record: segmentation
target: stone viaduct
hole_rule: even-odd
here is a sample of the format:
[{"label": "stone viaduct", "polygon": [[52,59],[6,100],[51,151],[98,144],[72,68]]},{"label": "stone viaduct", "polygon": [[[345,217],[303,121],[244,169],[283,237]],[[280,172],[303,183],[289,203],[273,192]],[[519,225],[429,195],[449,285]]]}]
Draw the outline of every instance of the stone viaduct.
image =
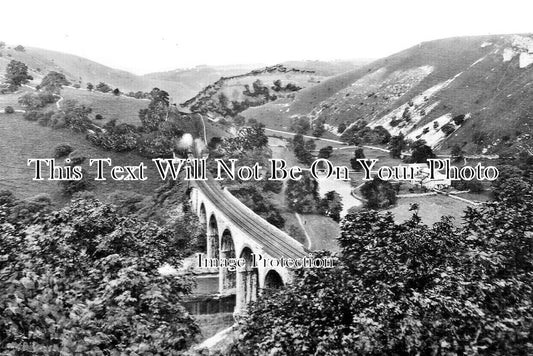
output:
[{"label": "stone viaduct", "polygon": [[273,259],[288,258],[303,258],[309,253],[301,244],[282,231],[270,224],[247,207],[225,189],[221,189],[216,181],[208,180],[204,181],[195,181],[190,195],[192,207],[199,217],[201,222],[207,226],[207,258],[242,258],[246,265],[233,271],[226,267],[219,267],[219,294],[224,295],[236,294],[235,314],[245,313],[247,303],[255,300],[259,294],[268,289],[274,289],[291,282],[291,273],[287,268],[273,265],[264,266],[261,262],[254,266],[253,257],[259,255],[265,258]]}]

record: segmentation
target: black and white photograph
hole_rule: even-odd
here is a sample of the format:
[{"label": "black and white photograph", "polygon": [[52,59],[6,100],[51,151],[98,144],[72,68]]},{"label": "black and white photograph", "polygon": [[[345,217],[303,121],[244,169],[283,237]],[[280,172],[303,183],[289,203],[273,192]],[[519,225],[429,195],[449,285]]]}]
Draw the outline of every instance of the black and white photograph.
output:
[{"label": "black and white photograph", "polygon": [[531,0],[484,1],[216,0],[6,1],[0,2],[0,355],[10,356],[136,356],[353,356],[512,356],[533,355],[533,8]]}]

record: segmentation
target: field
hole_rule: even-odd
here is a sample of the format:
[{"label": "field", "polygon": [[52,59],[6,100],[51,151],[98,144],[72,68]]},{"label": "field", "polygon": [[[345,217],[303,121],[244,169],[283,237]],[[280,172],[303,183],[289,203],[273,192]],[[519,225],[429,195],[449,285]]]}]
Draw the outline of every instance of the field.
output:
[{"label": "field", "polygon": [[[68,201],[69,197],[62,195],[58,182],[52,181],[33,181],[33,167],[27,166],[27,159],[32,158],[51,158],[55,147],[61,143],[66,143],[79,150],[87,157],[86,164],[90,158],[111,158],[114,165],[139,165],[143,160],[148,167],[147,172],[148,180],[143,182],[137,181],[116,181],[109,179],[99,182],[94,182],[92,191],[100,198],[104,200],[112,193],[118,190],[135,192],[145,195],[151,195],[161,183],[160,178],[156,175],[151,161],[132,153],[119,153],[103,150],[90,144],[83,135],[74,133],[68,130],[54,130],[50,128],[41,126],[35,122],[30,122],[23,119],[20,113],[9,115],[1,113],[0,118],[0,168],[0,189],[9,189],[21,198],[28,198],[43,193],[49,194],[57,205],[62,205]],[[94,168],[85,167],[94,175]]]},{"label": "field", "polygon": [[441,220],[441,216],[451,216],[454,218],[454,222],[458,225],[462,222],[462,218],[464,215],[464,210],[470,205],[464,202],[460,201],[441,195],[435,195],[433,196],[428,196],[412,198],[399,198],[395,207],[388,210],[394,214],[397,223],[410,219],[413,214],[413,211],[409,211],[411,204],[416,203],[419,205],[419,215],[422,219],[423,223],[430,225]]},{"label": "field", "polygon": [[65,100],[76,100],[94,109],[89,117],[94,120],[96,114],[102,115],[105,120],[95,121],[100,125],[112,119],[116,119],[120,123],[126,123],[136,125],[141,125],[138,114],[140,109],[148,108],[149,100],[134,99],[126,96],[115,96],[115,95],[70,88],[64,88],[61,93]]}]

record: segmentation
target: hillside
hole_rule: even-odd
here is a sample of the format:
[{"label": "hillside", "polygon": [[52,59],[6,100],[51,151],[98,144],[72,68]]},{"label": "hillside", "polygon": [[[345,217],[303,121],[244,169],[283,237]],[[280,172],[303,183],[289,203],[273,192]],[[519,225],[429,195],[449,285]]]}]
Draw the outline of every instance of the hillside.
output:
[{"label": "hillside", "polygon": [[221,118],[231,118],[250,107],[260,106],[273,101],[291,101],[299,90],[315,85],[325,78],[314,71],[286,67],[281,64],[251,71],[244,74],[221,78],[201,91],[197,95],[181,104],[181,107],[191,111],[204,113],[216,119]]},{"label": "hillside", "polygon": [[[371,128],[381,125],[394,135],[401,132],[411,139],[424,139],[434,147],[446,150],[458,143],[466,152],[505,152],[523,148],[531,138],[529,126],[533,116],[532,90],[533,72],[533,37],[529,35],[490,36],[454,38],[425,42],[386,58],[375,61],[355,70],[329,78],[296,94],[295,100],[282,107],[273,103],[257,108],[250,108],[242,114],[246,117],[259,120],[274,128],[288,128],[292,119],[303,115],[312,120],[321,120],[328,124],[333,134],[341,123],[348,125],[364,120]],[[445,126],[446,133],[441,129]]]},{"label": "hillside", "polygon": [[114,88],[118,87],[122,92],[137,91],[144,91],[148,92],[155,87],[165,90],[170,94],[174,102],[180,102],[194,95],[205,86],[223,75],[233,75],[243,73],[250,70],[253,66],[234,66],[216,67],[200,66],[195,68],[162,73],[154,73],[142,76],[109,67],[79,56],[43,49],[30,47],[26,47],[24,51],[15,51],[12,46],[0,49],[0,74],[4,74],[8,62],[13,59],[23,62],[29,67],[30,73],[35,79],[32,84],[36,85],[50,71],[56,71],[64,74],[74,84],[78,84],[84,89],[89,82],[95,85],[100,82],[105,82]]}]

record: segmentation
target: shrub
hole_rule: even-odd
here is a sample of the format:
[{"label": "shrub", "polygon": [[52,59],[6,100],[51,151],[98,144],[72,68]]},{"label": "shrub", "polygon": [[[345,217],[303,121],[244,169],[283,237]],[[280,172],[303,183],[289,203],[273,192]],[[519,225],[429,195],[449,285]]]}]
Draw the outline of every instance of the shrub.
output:
[{"label": "shrub", "polygon": [[11,106],[6,106],[4,110],[5,113],[8,114],[13,114],[15,112],[13,107]]},{"label": "shrub", "polygon": [[29,111],[25,113],[24,112],[23,118],[28,121],[36,121],[40,118],[42,114],[40,112],[36,111]]},{"label": "shrub", "polygon": [[54,158],[59,158],[67,156],[72,152],[74,151],[73,147],[68,144],[60,144],[56,146],[54,150]]},{"label": "shrub", "polygon": [[464,122],[465,118],[465,115],[463,114],[459,115],[458,115],[453,118],[454,123],[459,126],[460,125]]},{"label": "shrub", "polygon": [[455,130],[454,124],[448,123],[441,127],[441,129],[444,133],[447,136],[451,135]]},{"label": "shrub", "polygon": [[98,120],[102,120],[105,118],[100,114],[96,114],[95,119]]},{"label": "shrub", "polygon": [[25,52],[25,47],[21,45],[17,45],[14,49],[16,51]]}]

